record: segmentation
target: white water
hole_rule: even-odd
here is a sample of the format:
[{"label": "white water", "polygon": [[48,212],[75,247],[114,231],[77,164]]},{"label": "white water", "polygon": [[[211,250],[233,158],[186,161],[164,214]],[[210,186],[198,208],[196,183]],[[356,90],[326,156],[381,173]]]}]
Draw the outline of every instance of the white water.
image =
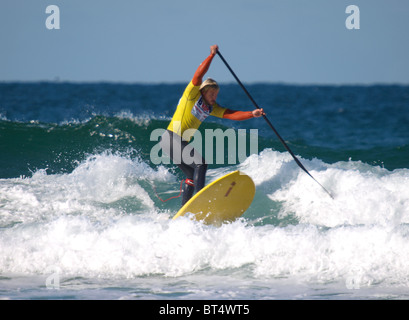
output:
[{"label": "white water", "polygon": [[[20,297],[53,296],[53,292],[47,289],[47,280],[51,274],[59,273],[59,287],[81,299],[81,293],[92,290],[96,298],[158,298],[171,297],[224,299],[315,298],[319,290],[324,298],[341,294],[345,297],[405,297],[409,290],[409,247],[407,243],[409,234],[409,169],[391,171],[354,161],[326,164],[319,160],[302,160],[313,176],[336,196],[334,201],[307,175],[299,169],[288,154],[265,150],[237,167],[209,170],[208,181],[237,168],[246,172],[255,180],[257,191],[255,200],[243,219],[219,228],[205,226],[186,217],[170,220],[181,200],[172,200],[166,204],[159,203],[150,187],[152,183],[163,190],[179,188],[176,176],[163,167],[152,169],[147,164],[121,155],[103,154],[90,157],[69,174],[48,175],[44,169],[36,172],[31,178],[0,179],[0,287],[4,288],[0,293],[4,297]],[[123,289],[100,291],[109,286]]]}]

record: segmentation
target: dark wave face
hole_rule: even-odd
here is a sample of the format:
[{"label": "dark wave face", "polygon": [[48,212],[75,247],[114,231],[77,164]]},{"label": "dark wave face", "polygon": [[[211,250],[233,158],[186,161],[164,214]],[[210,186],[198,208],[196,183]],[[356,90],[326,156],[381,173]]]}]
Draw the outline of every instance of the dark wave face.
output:
[{"label": "dark wave face", "polygon": [[[156,128],[166,128],[179,98],[184,89],[184,84],[166,85],[133,85],[102,83],[84,84],[61,83],[1,83],[0,88],[0,159],[2,167],[0,177],[27,175],[27,171],[48,167],[51,172],[69,171],[75,167],[75,161],[81,161],[86,154],[107,149],[114,151],[130,148],[141,152],[144,159],[152,146],[149,136]],[[329,163],[350,159],[384,167],[390,170],[409,167],[409,111],[409,91],[407,86],[297,86],[258,84],[247,87],[261,106],[265,109],[270,120],[295,153],[307,158],[317,158]],[[202,132],[206,129],[258,129],[259,150],[270,148],[285,151],[274,134],[261,118],[239,122],[210,118],[200,128]],[[240,110],[250,110],[254,108],[237,85],[222,85],[218,102],[224,106]]]}]

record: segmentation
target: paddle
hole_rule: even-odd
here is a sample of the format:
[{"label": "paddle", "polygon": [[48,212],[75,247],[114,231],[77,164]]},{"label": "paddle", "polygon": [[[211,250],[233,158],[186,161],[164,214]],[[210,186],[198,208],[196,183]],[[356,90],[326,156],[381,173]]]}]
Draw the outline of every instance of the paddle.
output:
[{"label": "paddle", "polygon": [[[267,115],[263,115],[263,117],[267,123],[277,136],[281,142],[287,150],[291,155],[299,167],[309,175],[315,182],[319,184],[326,193],[333,199],[335,199],[334,198],[331,193],[318,182],[308,171],[298,159],[291,150],[282,138],[269,120],[266,116]],[[229,70],[238,83],[247,95],[257,109],[261,109],[244,86],[236,75],[222,55],[218,49],[217,53],[226,66]]]}]

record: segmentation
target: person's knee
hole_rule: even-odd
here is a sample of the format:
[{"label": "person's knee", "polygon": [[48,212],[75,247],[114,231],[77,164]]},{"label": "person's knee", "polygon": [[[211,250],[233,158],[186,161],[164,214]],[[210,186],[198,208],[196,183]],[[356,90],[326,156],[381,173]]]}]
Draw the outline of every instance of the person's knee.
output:
[{"label": "person's knee", "polygon": [[205,184],[206,172],[207,168],[207,164],[204,163],[204,164],[197,165],[194,171],[194,178],[196,192],[203,188]]}]

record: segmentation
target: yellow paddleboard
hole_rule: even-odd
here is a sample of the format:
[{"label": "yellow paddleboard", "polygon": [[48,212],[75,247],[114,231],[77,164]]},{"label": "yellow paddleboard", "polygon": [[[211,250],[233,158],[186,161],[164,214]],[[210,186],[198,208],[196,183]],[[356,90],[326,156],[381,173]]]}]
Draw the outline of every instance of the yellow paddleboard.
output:
[{"label": "yellow paddleboard", "polygon": [[239,171],[234,171],[214,181],[202,189],[191,198],[178,212],[172,219],[175,219],[188,213],[192,213],[197,221],[202,221],[206,224],[212,224],[218,226],[225,222],[229,222],[233,221],[242,215],[249,207],[255,195],[255,186],[253,180],[247,175]]}]

